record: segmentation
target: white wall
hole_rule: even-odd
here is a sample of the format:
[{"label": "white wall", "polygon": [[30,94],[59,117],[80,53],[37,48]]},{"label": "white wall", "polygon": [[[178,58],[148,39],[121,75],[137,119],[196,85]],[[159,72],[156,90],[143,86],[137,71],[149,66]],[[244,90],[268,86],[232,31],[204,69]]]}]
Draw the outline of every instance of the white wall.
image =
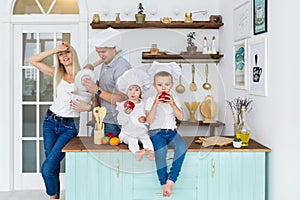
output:
[{"label": "white wall", "polygon": [[[291,0],[283,1],[269,1],[269,30],[267,34],[260,35],[268,38],[268,97],[249,95],[247,91],[233,89],[232,80],[233,15],[233,8],[244,0],[226,1],[215,0],[209,1],[191,0],[185,3],[180,0],[169,1],[165,0],[145,0],[143,2],[148,20],[154,20],[164,16],[169,16],[182,21],[185,11],[196,11],[205,8],[211,12],[207,15],[214,14],[222,14],[225,25],[219,29],[219,44],[220,52],[225,55],[218,68],[210,67],[210,77],[214,87],[218,92],[213,94],[217,99],[221,109],[219,119],[226,122],[226,127],[222,134],[232,135],[232,125],[233,121],[228,109],[225,104],[225,99],[231,99],[235,97],[248,95],[254,100],[253,109],[250,115],[249,125],[252,130],[252,138],[271,148],[272,152],[268,154],[268,161],[267,194],[269,200],[300,199],[297,183],[300,178],[300,165],[299,158],[300,151],[297,146],[300,136],[296,120],[299,110],[298,103],[300,87],[299,78],[300,71],[296,53],[299,45],[298,35],[296,30],[298,21],[296,1]],[[10,0],[4,0],[0,9],[0,22],[1,38],[8,38],[0,41],[1,47],[0,51],[1,71],[0,88],[4,98],[0,98],[1,113],[0,118],[1,123],[0,160],[0,191],[11,189],[10,185],[12,164],[10,137],[13,132],[10,125],[11,121],[10,102],[9,77],[11,65],[9,53],[11,52],[9,40],[10,34],[6,31],[9,27],[7,18],[8,12],[6,8],[10,6]],[[136,11],[138,1],[122,1],[118,0],[102,1],[88,1],[89,20],[94,13],[99,13],[102,19],[113,20],[115,12],[123,12],[127,7],[131,12],[130,16],[127,20],[133,20],[133,15]],[[176,51],[184,48],[184,39],[174,43],[164,43],[164,39],[157,42],[160,47]],[[141,40],[137,43],[132,42],[132,49],[140,47],[149,48],[153,41],[157,40],[157,35],[153,33],[153,40]],[[126,57],[136,66],[140,66],[140,57],[133,53]],[[196,82],[200,87],[203,82],[204,65],[199,65],[197,69],[203,72],[198,74],[200,78]],[[183,72],[186,77],[186,87],[191,81],[189,65],[188,70]],[[196,30],[199,35],[216,33],[209,30]],[[178,30],[178,38],[184,37],[188,30]],[[100,10],[107,9],[109,13],[106,18]],[[157,14],[153,16],[148,12],[152,9],[156,10]],[[202,15],[193,16],[195,20],[201,20]],[[89,26],[90,36],[99,30],[92,30]],[[179,8],[180,14],[175,16],[174,10]],[[195,95],[203,98],[205,93]],[[144,32],[144,30],[140,30],[133,33]],[[126,37],[133,37],[127,33]],[[93,52],[92,46],[89,52]],[[92,59],[92,55],[87,60]]]}]

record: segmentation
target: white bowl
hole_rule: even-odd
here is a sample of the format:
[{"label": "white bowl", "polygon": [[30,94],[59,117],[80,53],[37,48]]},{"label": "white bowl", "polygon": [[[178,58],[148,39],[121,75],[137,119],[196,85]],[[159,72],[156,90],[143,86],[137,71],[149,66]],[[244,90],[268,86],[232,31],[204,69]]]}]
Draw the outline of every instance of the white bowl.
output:
[{"label": "white bowl", "polygon": [[76,75],[75,80],[75,85],[78,89],[82,91],[86,91],[86,89],[84,85],[83,84],[84,79],[89,78],[94,82],[96,82],[96,78],[94,73],[95,72],[91,70],[87,68],[88,69],[83,69],[79,71]]},{"label": "white bowl", "polygon": [[233,147],[236,148],[241,148],[242,144],[241,140],[240,142],[233,141]]},{"label": "white bowl", "polygon": [[76,101],[77,100],[79,99],[82,100],[87,103],[90,103],[92,99],[93,95],[91,93],[82,91],[72,91],[71,93],[70,91],[71,99]]}]

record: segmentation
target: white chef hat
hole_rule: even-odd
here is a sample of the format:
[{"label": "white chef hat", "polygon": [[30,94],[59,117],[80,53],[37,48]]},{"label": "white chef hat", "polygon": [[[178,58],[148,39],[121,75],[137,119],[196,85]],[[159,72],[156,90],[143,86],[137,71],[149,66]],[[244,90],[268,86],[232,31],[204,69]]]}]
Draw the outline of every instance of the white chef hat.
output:
[{"label": "white chef hat", "polygon": [[92,45],[94,45],[96,47],[117,47],[121,40],[121,33],[117,30],[110,27],[106,29],[97,34],[93,37],[89,39],[89,43]]},{"label": "white chef hat", "polygon": [[151,66],[148,70],[149,75],[153,78],[157,72],[165,71],[169,73],[173,76],[173,80],[177,80],[179,76],[180,76],[182,72],[180,66],[175,62],[164,63],[160,63],[156,61],[154,61]]},{"label": "white chef hat", "polygon": [[128,89],[131,85],[136,85],[140,87],[143,93],[149,89],[151,85],[150,78],[148,74],[144,71],[140,69],[133,68],[126,71],[123,75],[118,78],[117,83],[116,83],[118,88],[122,93],[126,94],[126,93]]}]

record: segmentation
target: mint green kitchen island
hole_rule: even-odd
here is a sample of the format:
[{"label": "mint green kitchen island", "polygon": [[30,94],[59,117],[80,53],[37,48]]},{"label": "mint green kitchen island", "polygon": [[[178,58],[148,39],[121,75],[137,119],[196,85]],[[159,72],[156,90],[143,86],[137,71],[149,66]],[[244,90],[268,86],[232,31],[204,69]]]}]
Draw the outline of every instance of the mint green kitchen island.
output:
[{"label": "mint green kitchen island", "polygon": [[[162,190],[157,178],[155,166],[155,161],[148,161],[146,155],[141,162],[136,161],[133,154],[128,150],[127,145],[122,144],[118,146],[104,145],[94,145],[92,137],[75,137],[67,144],[63,150],[66,154],[66,200],[148,200],[165,199],[167,198],[162,196]],[[249,140],[249,146],[238,149],[233,148],[232,146],[204,148],[201,145],[194,142],[195,137],[184,137],[189,147],[180,175],[174,187],[172,196],[166,199],[178,200],[262,200],[266,199],[266,174],[267,170],[266,157],[267,152],[271,151],[270,149],[253,140]],[[168,153],[168,162],[172,163],[173,151],[171,148]]]}]

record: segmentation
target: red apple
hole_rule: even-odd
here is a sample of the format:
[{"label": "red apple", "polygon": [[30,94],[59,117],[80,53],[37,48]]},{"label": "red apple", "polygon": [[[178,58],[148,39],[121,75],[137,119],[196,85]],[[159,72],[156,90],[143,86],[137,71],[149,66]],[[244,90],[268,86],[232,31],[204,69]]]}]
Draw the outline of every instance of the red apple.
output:
[{"label": "red apple", "polygon": [[163,91],[159,97],[159,99],[163,100],[163,102],[167,102],[167,100],[170,100],[170,95],[166,92]]},{"label": "red apple", "polygon": [[126,109],[131,108],[129,109],[134,109],[135,105],[133,102],[128,100],[129,101],[124,102],[124,108]]},{"label": "red apple", "polygon": [[105,135],[108,136],[110,138],[115,137],[115,135],[113,133],[109,132]]}]

